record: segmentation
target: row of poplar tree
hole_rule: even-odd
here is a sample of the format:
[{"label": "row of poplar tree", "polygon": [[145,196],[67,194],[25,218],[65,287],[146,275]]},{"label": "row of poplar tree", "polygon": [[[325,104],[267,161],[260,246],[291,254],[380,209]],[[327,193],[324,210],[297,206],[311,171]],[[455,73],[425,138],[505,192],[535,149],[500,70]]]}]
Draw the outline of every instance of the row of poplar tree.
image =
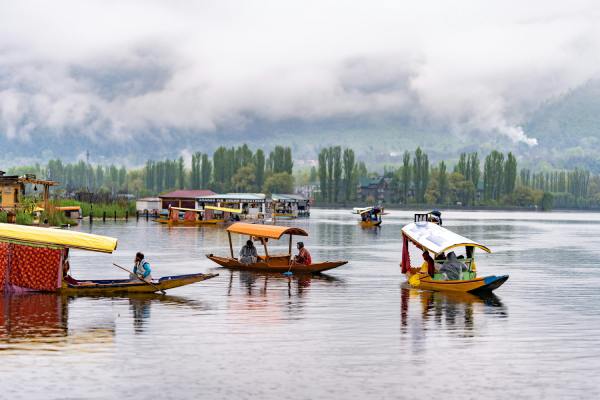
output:
[{"label": "row of poplar tree", "polygon": [[191,167],[189,171],[185,168],[183,158],[172,160],[148,161],[144,167],[145,187],[150,192],[158,193],[172,189],[197,188],[209,188],[217,192],[274,192],[287,193],[293,191],[293,166],[292,153],[289,147],[277,146],[266,158],[263,150],[259,149],[254,152],[245,144],[241,146],[228,148],[219,147],[209,159],[209,154],[198,152],[192,154]]}]

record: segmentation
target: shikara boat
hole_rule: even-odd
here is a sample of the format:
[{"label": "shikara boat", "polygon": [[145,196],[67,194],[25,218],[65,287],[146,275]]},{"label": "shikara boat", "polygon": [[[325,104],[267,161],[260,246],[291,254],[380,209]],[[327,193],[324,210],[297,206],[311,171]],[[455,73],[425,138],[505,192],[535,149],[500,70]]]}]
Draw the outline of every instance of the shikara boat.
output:
[{"label": "shikara boat", "polygon": [[379,207],[367,207],[363,208],[354,208],[353,211],[354,214],[358,214],[361,216],[361,220],[359,222],[361,226],[367,228],[380,226],[382,223],[382,216],[384,213],[384,209]]},{"label": "shikara boat", "polygon": [[[285,272],[289,271],[295,273],[318,273],[338,267],[347,263],[347,261],[327,261],[308,265],[296,264],[292,262],[292,239],[294,235],[299,236],[309,236],[302,228],[271,225],[242,223],[235,223],[227,228],[230,248],[230,257],[222,257],[211,254],[206,255],[208,258],[223,267],[231,269],[264,272]],[[258,241],[263,245],[265,255],[260,255],[256,263],[250,264],[242,264],[234,255],[233,245],[231,237],[231,233],[235,233],[249,236],[251,240]],[[267,243],[269,239],[279,240],[284,235],[289,235],[289,249],[287,254],[279,255],[273,255],[268,253]]]},{"label": "shikara boat", "polygon": [[95,252],[112,253],[117,247],[117,239],[109,237],[65,230],[15,225],[0,223],[0,290],[11,292],[54,292],[72,295],[108,295],[130,293],[150,293],[186,285],[215,277],[219,274],[193,274],[174,276],[168,276],[149,282],[125,279],[115,280],[92,280],[78,281],[67,275],[68,249],[78,249]]},{"label": "shikara boat", "polygon": [[[491,249],[484,245],[450,231],[434,222],[430,222],[426,220],[417,220],[417,214],[414,222],[402,227],[403,247],[401,267],[410,286],[430,290],[449,291],[477,293],[491,292],[503,284],[510,277],[506,275],[494,275],[478,277],[476,269],[474,254],[476,248],[491,254]],[[434,255],[435,263],[443,269],[444,263],[451,262],[440,257],[450,252],[463,248],[465,249],[465,259],[459,259],[460,268],[459,279],[448,279],[448,275],[437,270],[433,277],[427,273],[427,263],[423,264],[420,268],[411,266],[409,247],[411,243],[422,251],[426,251]]]},{"label": "shikara boat", "polygon": [[206,219],[202,217],[206,210],[200,209],[194,209],[178,207],[170,207],[168,211],[168,215],[164,218],[157,219],[156,222],[164,224],[189,226],[217,224],[222,221],[215,219]]}]

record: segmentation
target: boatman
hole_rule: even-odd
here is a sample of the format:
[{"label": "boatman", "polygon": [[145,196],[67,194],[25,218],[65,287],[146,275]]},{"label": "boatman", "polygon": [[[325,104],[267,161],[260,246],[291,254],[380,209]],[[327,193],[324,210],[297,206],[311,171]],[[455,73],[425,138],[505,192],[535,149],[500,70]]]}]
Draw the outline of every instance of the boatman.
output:
[{"label": "boatman", "polygon": [[133,270],[133,274],[130,277],[130,279],[135,280],[141,279],[145,281],[150,281],[152,280],[150,264],[146,261],[143,253],[137,252],[135,258],[135,262]]},{"label": "boatman", "polygon": [[302,242],[298,242],[297,247],[299,251],[298,255],[295,256],[294,261],[295,264],[310,265],[312,264],[312,259],[310,254],[308,250],[304,247],[304,243]]}]

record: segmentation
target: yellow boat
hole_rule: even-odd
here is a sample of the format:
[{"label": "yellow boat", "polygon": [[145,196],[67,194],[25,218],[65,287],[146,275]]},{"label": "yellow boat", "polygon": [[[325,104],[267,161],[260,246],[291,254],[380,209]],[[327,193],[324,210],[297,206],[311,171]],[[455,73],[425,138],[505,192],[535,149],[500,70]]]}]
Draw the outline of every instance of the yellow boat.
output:
[{"label": "yellow boat", "polygon": [[[510,277],[506,275],[497,276],[493,275],[482,277],[477,276],[474,254],[476,248],[491,254],[491,249],[484,245],[450,231],[435,223],[424,220],[418,220],[415,216],[415,222],[402,227],[403,247],[401,267],[410,286],[428,290],[479,293],[490,292],[502,285]],[[427,261],[420,267],[411,266],[409,247],[411,243],[424,252],[433,253],[434,262],[438,267],[432,277],[428,272]],[[454,251],[463,247],[465,251],[464,259],[457,258]]]},{"label": "yellow boat", "polygon": [[362,228],[366,228],[377,227],[382,224],[382,216],[384,213],[384,209],[379,207],[367,207],[361,208],[355,207],[357,208],[353,208],[353,213],[361,215],[361,219],[359,222]]},{"label": "yellow boat", "polygon": [[173,288],[212,278],[219,274],[193,274],[163,277],[155,281],[145,282],[138,280],[121,279],[117,280],[94,280],[78,281],[68,276],[68,249],[75,249],[107,253],[112,253],[117,247],[117,239],[109,237],[58,229],[43,228],[0,223],[0,291],[15,292],[53,292],[71,295],[108,295],[130,293],[149,293]]},{"label": "yellow boat", "polygon": [[[227,228],[230,250],[230,257],[221,257],[210,254],[206,255],[209,259],[223,267],[232,269],[263,272],[279,272],[283,273],[287,272],[300,273],[318,273],[338,267],[347,263],[347,261],[329,261],[317,263],[311,263],[310,265],[298,264],[293,263],[292,254],[292,238],[294,235],[299,236],[308,236],[307,232],[300,228],[272,225],[241,223],[236,223]],[[235,233],[249,236],[251,240],[260,241],[264,248],[265,255],[258,257],[256,262],[251,264],[242,264],[234,255],[231,233]],[[284,235],[289,235],[289,244],[288,254],[278,255],[273,255],[268,253],[267,243],[269,239],[279,240]]]}]

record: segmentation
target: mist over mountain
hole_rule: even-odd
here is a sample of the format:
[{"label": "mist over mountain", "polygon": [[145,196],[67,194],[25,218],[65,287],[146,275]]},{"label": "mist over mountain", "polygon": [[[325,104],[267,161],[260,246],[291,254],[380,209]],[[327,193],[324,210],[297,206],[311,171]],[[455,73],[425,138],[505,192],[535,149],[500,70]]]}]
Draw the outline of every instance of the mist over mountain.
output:
[{"label": "mist over mountain", "polygon": [[545,1],[459,2],[411,2],[376,0],[367,4],[330,1],[291,3],[267,0],[261,7],[242,1],[205,2],[113,1],[92,0],[82,4],[59,0],[52,2],[25,0],[0,5],[0,166],[39,162],[58,157],[68,161],[84,159],[89,151],[91,162],[140,165],[146,160],[189,156],[196,151],[212,153],[216,147],[242,144],[269,149],[279,144],[292,146],[296,160],[314,160],[319,147],[335,144],[353,147],[360,158],[375,166],[396,162],[401,152],[422,146],[433,160],[455,160],[462,151],[512,150],[533,168],[586,166],[597,171],[598,88],[600,45],[599,5],[594,1],[550,2]]}]

